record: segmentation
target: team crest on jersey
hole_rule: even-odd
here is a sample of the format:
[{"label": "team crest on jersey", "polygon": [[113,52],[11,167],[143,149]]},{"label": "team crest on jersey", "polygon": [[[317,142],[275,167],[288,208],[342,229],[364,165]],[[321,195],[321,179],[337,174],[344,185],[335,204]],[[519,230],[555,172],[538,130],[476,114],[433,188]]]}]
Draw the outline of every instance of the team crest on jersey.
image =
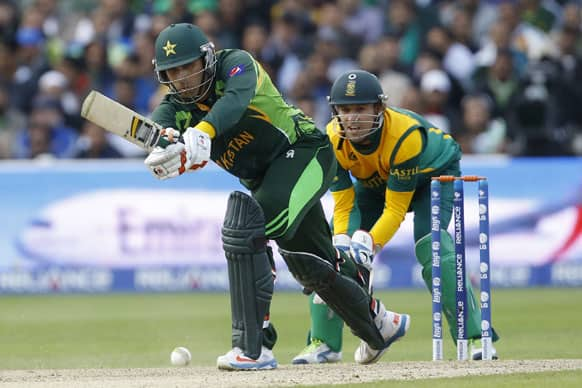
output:
[{"label": "team crest on jersey", "polygon": [[237,65],[232,68],[231,69],[229,72],[229,77],[233,77],[243,73],[244,69],[244,65],[240,64],[242,65]]}]

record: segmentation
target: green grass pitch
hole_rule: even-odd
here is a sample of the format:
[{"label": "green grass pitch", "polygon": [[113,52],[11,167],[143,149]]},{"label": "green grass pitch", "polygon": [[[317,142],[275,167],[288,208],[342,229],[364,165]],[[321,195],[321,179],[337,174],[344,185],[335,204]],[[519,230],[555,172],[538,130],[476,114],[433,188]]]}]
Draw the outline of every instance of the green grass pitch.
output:
[{"label": "green grass pitch", "polygon": [[[98,295],[0,296],[0,369],[169,367],[169,354],[176,345],[189,347],[195,365],[210,366],[215,364],[216,357],[230,349],[230,308],[228,294],[191,293],[187,294],[122,294]],[[502,338],[495,346],[503,359],[533,359],[582,358],[582,289],[547,289],[494,290],[492,297],[493,323]],[[431,337],[430,298],[428,292],[422,290],[406,291],[378,291],[381,298],[390,309],[411,314],[412,322],[409,334],[382,358],[381,362],[431,360]],[[293,356],[303,348],[309,323],[307,299],[298,292],[277,292],[272,303],[272,319],[279,333],[275,354],[280,364],[289,364]],[[353,361],[352,354],[358,342],[345,328],[344,333],[344,360]],[[456,353],[449,335],[445,343],[445,358],[453,359]],[[576,378],[581,378],[582,374],[575,372]]]}]

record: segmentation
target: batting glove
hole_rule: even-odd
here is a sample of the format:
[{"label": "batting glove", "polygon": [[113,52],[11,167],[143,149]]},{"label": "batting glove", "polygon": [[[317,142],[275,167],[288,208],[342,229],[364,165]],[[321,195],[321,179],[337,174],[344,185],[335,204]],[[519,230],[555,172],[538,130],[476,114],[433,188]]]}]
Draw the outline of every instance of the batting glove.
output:
[{"label": "batting glove", "polygon": [[156,178],[163,180],[180,175],[180,167],[185,159],[186,152],[184,143],[173,143],[164,148],[160,147],[155,147],[153,151],[147,157],[144,162],[148,167]]},{"label": "batting glove", "polygon": [[[210,158],[210,138],[206,133],[194,128],[188,128],[180,139],[180,132],[171,128],[164,129],[163,135],[171,144],[165,147],[156,147],[148,156],[144,162],[150,169],[156,178],[163,180],[181,175],[186,172],[192,172],[205,166]],[[187,150],[190,146],[190,152]]]},{"label": "batting glove", "polygon": [[372,270],[374,254],[374,244],[372,236],[369,233],[362,230],[357,230],[352,236],[350,246],[350,252],[355,261],[370,271]]},{"label": "batting glove", "polygon": [[197,169],[204,167],[210,159],[211,149],[211,140],[209,135],[205,132],[200,130],[195,127],[189,127],[182,136],[185,144],[186,155],[186,159],[183,165],[184,170]]}]

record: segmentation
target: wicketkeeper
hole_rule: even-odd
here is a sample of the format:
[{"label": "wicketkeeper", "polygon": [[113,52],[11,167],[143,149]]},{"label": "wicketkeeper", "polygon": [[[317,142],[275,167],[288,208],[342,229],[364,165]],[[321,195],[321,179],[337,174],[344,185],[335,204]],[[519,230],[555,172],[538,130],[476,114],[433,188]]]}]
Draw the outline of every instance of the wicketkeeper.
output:
[{"label": "wicketkeeper", "polygon": [[[160,82],[168,87],[168,93],[151,117],[166,129],[166,135],[173,143],[165,148],[156,148],[144,161],[158,179],[167,179],[202,168],[211,160],[239,179],[252,195],[234,191],[229,199],[222,231],[223,245],[228,265],[232,320],[232,349],[217,359],[218,368],[227,370],[270,369],[278,366],[272,350],[276,340],[276,332],[269,318],[269,309],[273,293],[272,256],[266,244],[269,239],[275,240],[291,273],[304,288],[314,291],[339,314],[355,334],[363,340],[358,363],[375,362],[392,342],[405,334],[410,322],[409,316],[387,311],[380,300],[371,297],[359,263],[349,255],[337,251],[332,244],[332,236],[319,200],[331,183],[336,171],[336,160],[328,139],[303,112],[285,102],[265,71],[247,52],[240,50],[222,50],[217,52],[199,28],[190,24],[173,24],[162,31],[156,39],[154,67]],[[371,260],[372,253],[365,247],[353,245],[358,258],[365,257]]]},{"label": "wicketkeeper", "polygon": [[[341,250],[349,250],[354,240],[364,242],[378,251],[391,240],[409,211],[414,212],[414,236],[416,257],[422,268],[422,275],[427,287],[431,291],[432,273],[430,200],[430,180],[431,176],[448,175],[460,176],[461,151],[459,145],[450,135],[435,127],[421,116],[411,111],[385,106],[386,98],[375,75],[365,71],[353,70],[340,75],[332,85],[329,100],[334,116],[326,127],[338,161],[337,175],[330,189],[335,203],[333,218],[334,245]],[[343,325],[341,318],[315,295],[310,299],[311,323],[308,346],[292,360],[297,364],[334,362],[341,359],[342,329]],[[453,184],[442,184],[441,205],[441,250],[441,269],[444,313],[449,324],[451,337],[456,341],[457,336],[455,286],[455,256],[453,239],[446,230],[451,218],[453,202]],[[472,288],[467,285],[468,309],[467,331],[473,359],[481,359],[481,316]],[[499,339],[494,331],[493,340]],[[493,357],[498,358],[494,348]]]}]

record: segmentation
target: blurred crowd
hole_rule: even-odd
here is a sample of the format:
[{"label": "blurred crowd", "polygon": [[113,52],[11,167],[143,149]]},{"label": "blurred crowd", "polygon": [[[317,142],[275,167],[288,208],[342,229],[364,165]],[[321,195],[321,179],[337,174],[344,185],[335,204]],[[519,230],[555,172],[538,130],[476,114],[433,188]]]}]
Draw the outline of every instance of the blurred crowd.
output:
[{"label": "blurred crowd", "polygon": [[143,156],[142,152],[123,140],[109,135],[80,117],[80,104],[91,89],[96,89],[140,113],[148,115],[164,95],[152,68],[154,38],[167,24],[190,21],[200,26],[219,49],[242,48],[259,60],[288,101],[306,111],[323,131],[331,113],[326,100],[333,80],[343,71],[362,67],[378,76],[390,105],[406,108],[425,115],[434,125],[451,134],[461,143],[464,154],[501,153],[516,156],[582,155],[582,5],[580,1],[550,0],[279,0],[0,0],[0,159],[49,157],[64,158],[114,158]]}]

